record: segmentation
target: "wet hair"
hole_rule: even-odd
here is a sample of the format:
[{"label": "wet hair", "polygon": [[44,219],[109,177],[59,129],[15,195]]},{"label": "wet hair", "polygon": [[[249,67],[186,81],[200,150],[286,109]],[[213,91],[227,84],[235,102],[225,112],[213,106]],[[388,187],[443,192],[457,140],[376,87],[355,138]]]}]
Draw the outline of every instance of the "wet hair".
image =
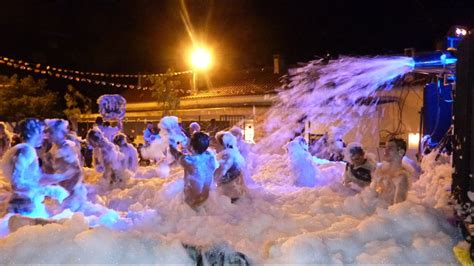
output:
[{"label": "wet hair", "polygon": [[195,122],[192,122],[189,126],[189,128],[196,129],[194,130],[200,131],[201,127],[200,127],[199,123]]},{"label": "wet hair", "polygon": [[114,136],[113,143],[119,146],[123,145],[123,144],[127,143],[127,137],[126,135],[122,133],[119,133]]},{"label": "wet hair", "polygon": [[45,122],[49,130],[57,131],[60,130],[64,132],[68,132],[68,128],[69,124],[67,120],[59,119],[46,119]]},{"label": "wet hair", "polygon": [[407,145],[406,141],[400,138],[391,138],[387,141],[390,142],[394,142],[396,144],[397,150],[401,150],[400,149],[404,150],[404,154],[402,155],[405,155],[407,150]]},{"label": "wet hair", "polygon": [[22,120],[19,124],[19,133],[20,137],[23,141],[27,141],[35,134],[41,133],[45,125],[39,119],[33,118],[29,118]]},{"label": "wet hair", "polygon": [[237,126],[233,126],[229,131],[230,133],[236,137],[238,136],[242,137],[243,133],[242,135],[242,130],[241,128]]},{"label": "wet hair", "polygon": [[365,154],[363,148],[360,146],[354,146],[349,148],[349,154],[353,155],[357,154],[361,155]]},{"label": "wet hair", "polygon": [[104,137],[102,133],[99,129],[95,128],[92,128],[94,129],[89,130],[86,138],[95,142],[99,142],[99,141],[104,139]]},{"label": "wet hair", "polygon": [[207,150],[209,146],[209,141],[210,143],[209,136],[206,134],[201,132],[197,132],[193,134],[191,138],[191,143],[190,143],[193,149],[196,153],[201,154]]},{"label": "wet hair", "polygon": [[99,116],[98,116],[95,121],[96,124],[98,125],[102,125],[103,123],[103,118]]}]

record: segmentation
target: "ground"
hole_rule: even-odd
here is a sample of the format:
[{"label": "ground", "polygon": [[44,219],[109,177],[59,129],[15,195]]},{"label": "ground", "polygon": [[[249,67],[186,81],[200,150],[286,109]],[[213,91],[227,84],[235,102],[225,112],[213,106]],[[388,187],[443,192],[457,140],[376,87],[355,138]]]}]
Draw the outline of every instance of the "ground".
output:
[{"label": "ground", "polygon": [[[325,163],[317,165],[321,173],[319,186],[315,188],[300,188],[292,185],[291,171],[286,155],[263,155],[254,158],[253,179],[256,183],[250,187],[248,196],[231,205],[229,199],[212,191],[210,197],[204,206],[196,212],[182,202],[183,173],[179,166],[173,166],[169,177],[150,177],[151,168],[140,168],[141,173],[148,171],[148,178],[132,178],[122,188],[103,193],[98,197],[90,196],[96,203],[105,207],[99,217],[62,213],[65,218],[59,223],[22,227],[17,231],[9,234],[3,230],[3,236],[0,240],[0,263],[193,263],[182,244],[194,246],[206,250],[217,248],[244,253],[251,263],[353,263],[450,264],[456,262],[452,249],[459,239],[457,230],[448,220],[453,212],[448,204],[451,168],[448,159],[435,161],[433,156],[426,159],[423,164],[424,173],[419,180],[414,180],[407,201],[388,207],[381,202],[368,190],[358,194],[341,185],[344,162]],[[87,169],[87,180],[90,191],[100,191],[95,183],[98,176],[91,169]],[[1,181],[3,196],[7,195],[5,182]],[[0,225],[5,229],[6,217]]]}]

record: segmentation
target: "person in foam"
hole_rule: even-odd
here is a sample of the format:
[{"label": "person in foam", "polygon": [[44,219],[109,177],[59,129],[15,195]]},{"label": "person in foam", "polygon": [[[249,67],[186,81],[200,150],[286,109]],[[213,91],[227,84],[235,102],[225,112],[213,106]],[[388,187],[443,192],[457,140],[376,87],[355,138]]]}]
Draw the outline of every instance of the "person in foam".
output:
[{"label": "person in foam", "polygon": [[201,131],[201,127],[200,127],[199,123],[195,122],[192,122],[189,126],[189,137],[191,137],[195,132],[199,132]]},{"label": "person in foam", "polygon": [[80,207],[87,199],[87,190],[83,184],[84,174],[82,169],[80,160],[78,156],[75,143],[66,139],[68,133],[69,133],[67,120],[57,119],[46,119],[45,122],[47,126],[46,130],[48,137],[52,144],[52,146],[48,153],[50,154],[52,173],[64,175],[64,180],[58,183],[61,186],[67,190],[70,194],[68,198],[66,198],[63,204],[63,208],[68,208],[72,211],[77,211]]},{"label": "person in foam", "polygon": [[21,143],[8,150],[2,161],[3,175],[9,180],[11,185],[12,195],[9,201],[8,211],[11,213],[16,213],[24,216],[38,218],[47,218],[49,215],[43,202],[46,196],[56,200],[61,203],[69,194],[65,189],[60,186],[52,185],[67,179],[63,174],[45,174],[41,171],[37,154],[35,148],[42,146],[43,136],[43,123],[37,119],[33,118],[28,118],[19,123]]},{"label": "person in foam", "polygon": [[190,143],[190,153],[183,152],[178,150],[178,143],[172,140],[169,146],[170,152],[176,159],[184,169],[184,200],[189,206],[195,210],[207,200],[215,171],[218,166],[215,156],[207,150],[209,146],[209,137],[206,133],[198,132],[192,136]]},{"label": "person in foam", "polygon": [[111,142],[113,141],[113,137],[121,131],[122,127],[122,121],[119,120],[116,127],[112,127],[109,121],[106,121],[104,122],[102,117],[98,116],[100,117],[97,117],[95,122],[97,127],[101,130],[104,136]]},{"label": "person in foam", "polygon": [[6,124],[4,122],[0,122],[0,159],[2,158],[6,151],[10,148],[11,140],[11,135],[7,128]]},{"label": "person in foam", "polygon": [[136,148],[132,145],[127,142],[127,136],[122,133],[118,133],[114,138],[114,144],[119,148],[120,152],[124,154],[125,157],[124,162],[125,165],[122,167],[126,168],[132,172],[136,172],[138,168],[138,153]]},{"label": "person in foam", "polygon": [[163,141],[169,145],[173,143],[176,143],[184,148],[187,147],[188,143],[188,139],[184,132],[182,130],[179,124],[178,119],[177,117],[173,116],[166,116],[161,119],[159,123],[160,133],[162,137]]},{"label": "person in foam", "polygon": [[74,143],[74,149],[79,159],[81,167],[83,167],[85,162],[85,159],[81,151],[82,149],[82,145],[83,141],[79,139],[76,132],[70,129],[66,135],[66,139]]},{"label": "person in foam", "polygon": [[406,142],[402,139],[396,138],[391,138],[386,145],[384,155],[384,161],[380,164],[377,167],[374,174],[374,179],[371,186],[377,193],[378,197],[386,201],[390,205],[405,201],[408,193],[410,179],[410,173],[402,166],[402,160],[406,152],[407,146]]},{"label": "person in foam", "polygon": [[217,159],[219,163],[219,167],[214,174],[214,178],[220,193],[230,198],[232,203],[236,201],[245,194],[246,189],[243,177],[243,173],[245,162],[237,147],[237,142],[235,137],[230,132],[224,132],[217,139],[223,148],[224,149],[217,154]]},{"label": "person in foam", "polygon": [[364,150],[361,144],[357,143],[352,143],[347,146],[346,150],[350,161],[346,165],[344,176],[343,184],[354,189],[359,191],[366,187],[370,185],[372,178],[373,173],[376,167],[376,161],[366,155]]},{"label": "person in foam", "polygon": [[229,131],[231,134],[235,136],[237,143],[237,147],[242,155],[243,157],[247,159],[250,152],[250,145],[244,141],[243,136],[242,129],[238,126],[233,126]]},{"label": "person in foam", "polygon": [[294,183],[296,186],[307,187],[312,187],[316,186],[317,182],[317,178],[319,175],[319,171],[315,166],[313,162],[312,157],[308,150],[308,145],[306,141],[302,136],[298,136],[287,144],[286,147],[290,164],[290,166],[294,179]]},{"label": "person in foam", "polygon": [[103,173],[103,179],[107,181],[110,185],[122,182],[126,178],[124,165],[123,160],[124,162],[125,157],[120,151],[117,146],[108,141],[108,140],[102,133],[98,128],[94,128],[88,131],[87,140],[90,145],[94,148],[93,153],[94,166],[97,172]]},{"label": "person in foam", "polygon": [[149,145],[151,143],[152,139],[151,140],[153,133],[153,123],[151,122],[147,122],[146,125],[146,127],[143,132],[143,136],[145,143],[145,145]]}]

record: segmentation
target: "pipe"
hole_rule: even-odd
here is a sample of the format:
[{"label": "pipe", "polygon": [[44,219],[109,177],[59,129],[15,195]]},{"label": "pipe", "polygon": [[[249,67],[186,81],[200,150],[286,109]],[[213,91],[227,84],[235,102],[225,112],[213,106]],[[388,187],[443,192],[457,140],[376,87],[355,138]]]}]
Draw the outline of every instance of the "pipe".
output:
[{"label": "pipe", "polygon": [[438,51],[434,52],[427,52],[418,54],[413,57],[413,66],[415,72],[428,73],[435,73],[454,72],[457,59],[451,52],[447,51]]}]

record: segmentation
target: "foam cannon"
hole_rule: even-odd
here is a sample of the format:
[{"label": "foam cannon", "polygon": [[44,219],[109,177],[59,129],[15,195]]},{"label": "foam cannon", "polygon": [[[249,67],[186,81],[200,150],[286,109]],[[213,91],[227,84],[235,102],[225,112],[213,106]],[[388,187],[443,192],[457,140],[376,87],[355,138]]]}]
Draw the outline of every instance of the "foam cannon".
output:
[{"label": "foam cannon", "polygon": [[437,51],[433,52],[428,52],[416,54],[413,58],[413,64],[414,72],[428,74],[434,74],[455,73],[457,59],[452,52],[448,51]]}]

